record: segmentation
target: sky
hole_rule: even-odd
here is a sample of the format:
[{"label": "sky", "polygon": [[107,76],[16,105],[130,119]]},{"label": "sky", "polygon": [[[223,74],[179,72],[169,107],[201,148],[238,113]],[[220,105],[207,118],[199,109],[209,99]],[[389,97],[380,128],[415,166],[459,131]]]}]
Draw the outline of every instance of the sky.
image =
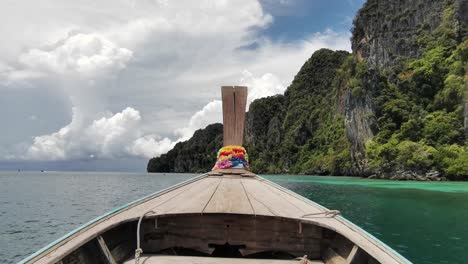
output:
[{"label": "sky", "polygon": [[222,121],[220,95],[220,85],[245,85],[249,87],[248,104],[256,99],[284,92],[304,62],[318,49],[350,50],[350,31],[355,14],[365,0],[202,0],[198,1],[176,0],[45,0],[38,1],[18,0],[5,0],[0,3],[0,33],[3,37],[0,48],[0,170],[33,170],[144,171],[149,158],[166,153],[178,142],[189,139],[195,131],[209,124]]}]

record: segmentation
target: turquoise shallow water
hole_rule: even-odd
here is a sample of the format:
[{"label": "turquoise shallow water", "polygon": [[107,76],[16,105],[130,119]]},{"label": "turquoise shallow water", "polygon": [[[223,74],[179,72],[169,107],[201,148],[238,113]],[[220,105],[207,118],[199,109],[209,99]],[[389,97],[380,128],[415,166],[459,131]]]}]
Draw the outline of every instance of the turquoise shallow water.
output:
[{"label": "turquoise shallow water", "polygon": [[347,185],[373,187],[391,189],[410,189],[430,191],[451,192],[468,192],[468,182],[433,182],[411,181],[401,181],[379,180],[372,180],[353,177],[341,177],[319,176],[307,176],[285,175],[266,175],[265,177],[278,182],[295,182],[328,184],[339,185]]},{"label": "turquoise shallow water", "polygon": [[[468,183],[399,182],[376,180],[368,180],[346,177],[286,176],[265,176],[273,181],[331,209],[338,209],[347,218],[386,243],[415,263],[466,263],[468,252],[466,244],[468,240],[468,201]],[[44,246],[90,220],[114,208],[165,188],[194,176],[189,174],[157,174],[57,172],[33,173],[0,172],[0,263],[15,263]]]}]

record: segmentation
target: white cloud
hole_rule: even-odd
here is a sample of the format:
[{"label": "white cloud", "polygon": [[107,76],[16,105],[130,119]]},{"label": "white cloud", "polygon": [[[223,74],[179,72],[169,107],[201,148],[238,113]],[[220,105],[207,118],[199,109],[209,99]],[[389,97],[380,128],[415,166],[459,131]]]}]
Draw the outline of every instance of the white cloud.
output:
[{"label": "white cloud", "polygon": [[136,156],[149,158],[153,157],[158,156],[167,152],[173,148],[176,143],[172,141],[168,138],[162,138],[156,135],[147,135],[140,138],[136,139],[133,143],[130,148],[130,153]]},{"label": "white cloud", "polygon": [[[258,1],[247,0],[225,1],[130,1],[126,0],[78,1],[46,0],[42,3],[19,0],[17,6],[7,6],[0,10],[0,16],[9,18],[24,29],[19,35],[4,25],[0,25],[0,32],[12,37],[0,53],[0,90],[7,87],[21,90],[26,82],[28,89],[42,89],[51,87],[67,96],[74,114],[69,124],[61,124],[61,129],[38,133],[23,153],[14,153],[13,157],[27,159],[47,159],[116,158],[128,156],[150,157],[164,153],[177,142],[188,139],[194,131],[211,123],[222,121],[219,87],[223,85],[249,85],[249,103],[255,99],[284,92],[303,63],[319,48],[344,49],[349,50],[349,33],[342,34],[329,30],[314,34],[302,41],[290,43],[286,42],[273,42],[260,35],[256,29],[268,27],[274,21],[270,14],[265,13]],[[18,5],[30,6],[24,15]],[[256,44],[256,49],[245,49],[249,44]],[[24,137],[14,144],[29,142]],[[55,107],[52,103],[42,105],[48,108]],[[0,140],[0,147],[10,144]],[[18,14],[23,14],[24,21],[18,18]],[[13,158],[11,153],[2,156]],[[41,121],[49,118],[41,115]],[[7,146],[3,149],[15,149]]]},{"label": "white cloud", "polygon": [[286,87],[283,85],[278,77],[270,73],[267,73],[262,76],[258,78],[255,78],[252,73],[247,71],[243,71],[243,76],[240,82],[243,86],[251,87],[249,88],[247,102],[248,100],[247,108],[249,107],[250,103],[257,99],[284,93]]},{"label": "white cloud", "polygon": [[176,130],[175,132],[179,137],[178,141],[188,140],[193,134],[197,129],[203,128],[210,124],[214,123],[218,123],[222,122],[222,102],[219,100],[213,100],[204,106],[201,110],[196,112],[191,118],[187,126]]},{"label": "white cloud", "polygon": [[132,108],[128,107],[121,112],[114,114],[109,113],[108,117],[103,117],[88,124],[84,123],[79,109],[75,108],[72,122],[58,131],[48,135],[44,135],[35,137],[32,145],[28,148],[24,159],[43,160],[58,160],[92,158],[115,158],[131,156],[133,155],[145,157],[150,157],[164,153],[173,147],[173,143],[167,138],[161,139],[154,135],[150,135],[142,136],[142,131],[140,130],[142,119],[139,112]]},{"label": "white cloud", "polygon": [[49,71],[60,74],[71,73],[75,72],[80,74],[93,75],[101,74],[102,76],[109,72],[113,72],[124,68],[132,56],[132,51],[125,48],[119,48],[114,43],[103,37],[97,34],[84,34],[80,33],[69,37],[52,49],[46,50],[34,48],[25,53],[20,55],[19,62],[25,65],[28,69],[32,69],[40,71]]}]

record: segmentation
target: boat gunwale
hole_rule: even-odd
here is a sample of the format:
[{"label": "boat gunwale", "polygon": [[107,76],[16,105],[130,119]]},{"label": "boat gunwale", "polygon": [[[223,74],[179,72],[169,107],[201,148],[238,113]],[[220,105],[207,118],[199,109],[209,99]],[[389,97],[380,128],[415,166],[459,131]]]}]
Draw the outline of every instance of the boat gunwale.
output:
[{"label": "boat gunwale", "polygon": [[114,215],[120,213],[137,205],[174,190],[194,182],[200,180],[209,176],[207,172],[189,179],[168,187],[156,192],[135,200],[113,209],[104,214],[97,217],[79,226],[73,230],[36,251],[30,255],[17,263],[20,264],[24,264],[29,262],[37,258],[51,250],[59,246],[74,236],[78,235],[79,232],[84,231]]}]

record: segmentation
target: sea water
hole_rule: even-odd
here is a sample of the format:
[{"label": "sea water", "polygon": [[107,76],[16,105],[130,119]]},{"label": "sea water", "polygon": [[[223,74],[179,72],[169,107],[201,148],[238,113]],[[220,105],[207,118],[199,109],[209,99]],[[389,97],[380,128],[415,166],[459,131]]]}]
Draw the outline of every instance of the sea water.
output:
[{"label": "sea water", "polygon": [[[468,241],[468,208],[468,183],[452,182],[401,182],[377,180],[369,180],[347,177],[333,177],[277,175],[265,177],[331,209],[340,210],[344,216],[378,238],[415,263],[464,263],[468,256],[466,241]],[[101,173],[65,172],[0,172],[0,263],[15,263],[53,241],[92,219],[117,207],[195,176],[194,174]]]}]

